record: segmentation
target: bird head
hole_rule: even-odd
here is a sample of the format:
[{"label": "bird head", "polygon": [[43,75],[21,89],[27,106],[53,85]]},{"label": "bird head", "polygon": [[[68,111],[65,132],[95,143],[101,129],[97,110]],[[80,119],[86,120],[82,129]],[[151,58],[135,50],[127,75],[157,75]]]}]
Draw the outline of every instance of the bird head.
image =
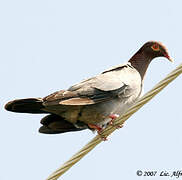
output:
[{"label": "bird head", "polygon": [[150,41],[146,43],[142,46],[141,51],[143,51],[147,56],[151,57],[151,59],[155,58],[156,57],[164,57],[168,59],[169,61],[173,62],[173,61],[170,57],[168,53],[167,48],[160,42],[154,41]]}]

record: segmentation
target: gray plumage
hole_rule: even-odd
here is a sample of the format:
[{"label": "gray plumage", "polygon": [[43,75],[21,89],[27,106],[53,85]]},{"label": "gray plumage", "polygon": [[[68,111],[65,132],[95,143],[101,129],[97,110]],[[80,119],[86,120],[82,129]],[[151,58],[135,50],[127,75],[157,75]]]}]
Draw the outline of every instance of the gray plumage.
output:
[{"label": "gray plumage", "polygon": [[32,98],[16,100],[10,102],[5,105],[5,109],[15,112],[30,113],[48,113],[49,115],[45,116],[41,121],[42,127],[38,130],[42,133],[54,134],[72,131],[77,131],[92,127],[88,125],[94,125],[97,127],[103,127],[111,120],[110,115],[115,114],[120,115],[124,113],[141,95],[144,77],[149,64],[156,57],[165,57],[170,60],[171,60],[165,47],[159,42],[150,41],[143,45],[139,50],[127,63],[113,67],[94,77],[90,78],[70,87],[68,90],[61,90],[43,98]]},{"label": "gray plumage", "polygon": [[67,91],[60,91],[48,96],[43,99],[44,110],[61,116],[66,120],[76,125],[77,121],[83,122],[86,124],[94,124],[99,126],[105,124],[109,119],[110,121],[109,114],[122,114],[127,108],[133,104],[133,103],[140,95],[142,87],[141,81],[141,77],[137,70],[129,64],[122,65],[105,72],[95,77],[86,80],[69,88]]}]

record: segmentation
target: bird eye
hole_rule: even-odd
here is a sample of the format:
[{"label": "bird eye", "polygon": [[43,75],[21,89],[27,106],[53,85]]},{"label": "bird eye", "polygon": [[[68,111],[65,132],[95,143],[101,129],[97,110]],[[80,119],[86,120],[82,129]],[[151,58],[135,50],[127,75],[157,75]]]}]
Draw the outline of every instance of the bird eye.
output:
[{"label": "bird eye", "polygon": [[155,51],[159,51],[160,49],[159,50],[159,45],[155,43],[156,44],[154,44],[150,47]]}]

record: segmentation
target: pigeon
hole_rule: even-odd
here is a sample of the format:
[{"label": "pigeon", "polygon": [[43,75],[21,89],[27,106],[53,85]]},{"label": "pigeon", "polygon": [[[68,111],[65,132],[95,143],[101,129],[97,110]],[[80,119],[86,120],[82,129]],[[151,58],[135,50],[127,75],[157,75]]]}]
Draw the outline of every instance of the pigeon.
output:
[{"label": "pigeon", "polygon": [[148,66],[153,59],[157,57],[164,57],[171,61],[172,61],[165,46],[161,42],[153,41],[147,42],[130,58],[128,62],[108,69],[94,77],[85,80],[72,86],[66,90],[61,90],[42,98],[35,98],[19,99],[8,102],[5,106],[5,109],[9,111],[21,113],[47,114],[40,122],[42,125],[39,130],[40,133],[51,134],[56,134],[75,131],[80,131],[86,129],[90,129],[99,133],[106,127],[108,123],[112,124],[115,119],[125,113],[127,109],[133,105],[141,95],[143,87],[143,82]]}]

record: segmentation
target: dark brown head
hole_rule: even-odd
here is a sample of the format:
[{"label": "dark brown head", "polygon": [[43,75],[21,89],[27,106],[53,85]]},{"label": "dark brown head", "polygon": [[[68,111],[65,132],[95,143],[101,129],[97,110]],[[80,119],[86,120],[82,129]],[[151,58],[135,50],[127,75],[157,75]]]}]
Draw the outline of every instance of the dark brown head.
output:
[{"label": "dark brown head", "polygon": [[168,60],[172,62],[173,61],[170,57],[166,48],[162,43],[154,41],[150,41],[146,43],[132,56],[132,58],[128,61],[130,62],[132,66],[136,68],[140,74],[142,79],[142,81],[144,77],[149,64],[154,58],[159,57],[164,57],[168,59]]},{"label": "dark brown head", "polygon": [[150,41],[146,43],[140,48],[142,49],[138,50],[142,53],[143,52],[144,54],[152,59],[158,57],[166,57],[169,61],[173,61],[170,57],[168,53],[167,48],[160,42],[154,41]]}]

